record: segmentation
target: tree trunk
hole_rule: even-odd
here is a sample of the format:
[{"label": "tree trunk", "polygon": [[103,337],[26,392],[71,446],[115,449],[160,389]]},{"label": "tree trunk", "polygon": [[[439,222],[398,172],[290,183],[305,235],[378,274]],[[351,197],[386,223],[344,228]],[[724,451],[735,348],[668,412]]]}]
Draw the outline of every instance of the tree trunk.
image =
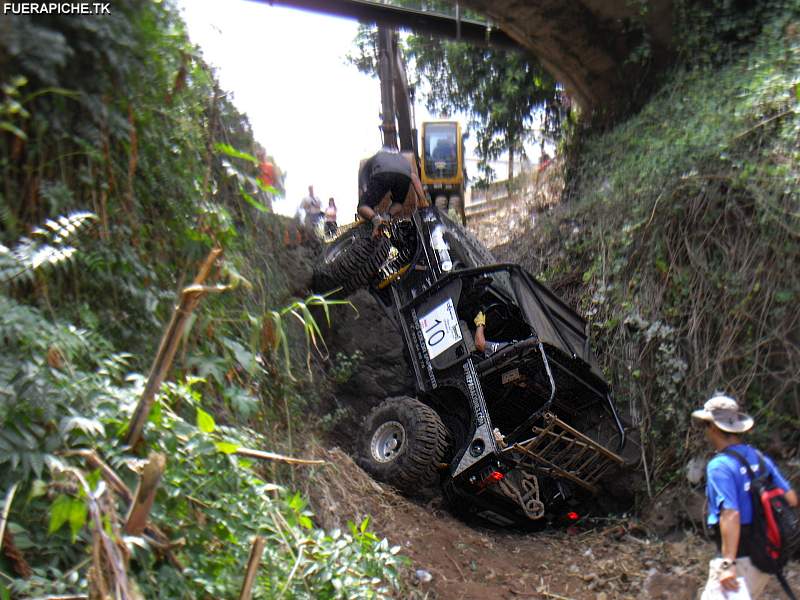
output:
[{"label": "tree trunk", "polygon": [[165,469],[166,458],[163,454],[154,452],[149,455],[148,460],[143,469],[136,493],[134,502],[131,504],[124,529],[125,533],[129,535],[139,536],[144,532],[160,481]]},{"label": "tree trunk", "polygon": [[250,554],[245,573],[245,577],[239,600],[250,600],[252,597],[252,590],[258,568],[263,552],[265,544],[265,539],[260,536],[256,536],[252,545]]},{"label": "tree trunk", "polygon": [[215,262],[222,252],[221,248],[217,247],[212,249],[201,267],[192,285],[182,290],[178,303],[175,307],[169,324],[164,332],[144,390],[131,419],[124,443],[134,449],[138,443],[156,396],[171,367],[177,349],[190,316],[203,296],[209,291],[222,291],[226,288],[220,286],[214,288],[203,285]]}]

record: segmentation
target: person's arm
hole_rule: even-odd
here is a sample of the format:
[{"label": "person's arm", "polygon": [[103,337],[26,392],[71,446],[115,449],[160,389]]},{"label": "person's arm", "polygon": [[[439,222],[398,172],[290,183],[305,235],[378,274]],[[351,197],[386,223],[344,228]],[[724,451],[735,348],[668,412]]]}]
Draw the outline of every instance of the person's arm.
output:
[{"label": "person's arm", "polygon": [[476,316],[474,320],[476,327],[474,341],[476,349],[480,352],[484,352],[486,346],[485,331],[485,316],[481,311]]},{"label": "person's arm", "polygon": [[358,205],[357,212],[358,214],[367,221],[371,221],[377,214],[372,208],[364,204]]},{"label": "person's arm", "polygon": [[371,222],[373,226],[372,238],[376,238],[379,237],[383,220],[372,208],[363,204],[358,206],[357,211],[358,214],[367,221]]},{"label": "person's arm", "polygon": [[[418,175],[415,168],[412,168],[411,173],[411,182],[415,193],[414,196],[413,204],[407,207],[409,214],[415,210],[420,206],[427,206],[430,204],[425,193]],[[410,197],[408,201],[411,201]]]},{"label": "person's arm", "polygon": [[784,490],[786,499],[789,505],[795,508],[798,506],[798,495],[792,488],[788,480],[784,477],[771,458],[765,455],[761,455],[765,464],[773,479],[774,484],[783,490]]},{"label": "person's arm", "polygon": [[721,554],[723,559],[730,562],[731,566],[721,572],[719,576],[720,583],[724,589],[732,591],[738,590],[739,586],[737,576],[735,562],[737,554],[741,529],[740,524],[740,515],[739,510],[723,509],[720,514],[719,526],[721,538]]},{"label": "person's arm", "polygon": [[[709,510],[718,514],[718,523],[721,540],[721,559],[733,563],[737,554],[740,536],[740,507],[738,501],[738,492],[736,482],[736,471],[738,464],[734,465],[723,456],[717,455],[707,464],[707,495]],[[735,564],[731,564],[730,568],[720,571],[719,580],[723,588],[727,590],[733,590],[738,589],[738,585]]]}]

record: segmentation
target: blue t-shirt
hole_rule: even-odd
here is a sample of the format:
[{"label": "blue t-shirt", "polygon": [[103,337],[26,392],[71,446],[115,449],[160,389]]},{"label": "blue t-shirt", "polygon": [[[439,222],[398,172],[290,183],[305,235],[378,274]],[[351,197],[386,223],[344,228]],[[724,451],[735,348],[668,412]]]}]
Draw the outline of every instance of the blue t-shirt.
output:
[{"label": "blue t-shirt", "polygon": [[[709,526],[718,524],[721,510],[726,509],[737,510],[740,514],[740,523],[744,525],[752,523],[752,505],[749,493],[750,481],[747,471],[737,458],[728,455],[720,452],[709,461],[706,471],[707,479],[706,491],[708,500],[708,513],[707,522]],[[728,447],[743,455],[749,463],[755,475],[759,475],[759,466],[758,455],[753,447],[743,444],[736,444]],[[770,458],[762,454],[765,466],[772,476],[774,484],[786,491],[792,488],[779,471]]]}]

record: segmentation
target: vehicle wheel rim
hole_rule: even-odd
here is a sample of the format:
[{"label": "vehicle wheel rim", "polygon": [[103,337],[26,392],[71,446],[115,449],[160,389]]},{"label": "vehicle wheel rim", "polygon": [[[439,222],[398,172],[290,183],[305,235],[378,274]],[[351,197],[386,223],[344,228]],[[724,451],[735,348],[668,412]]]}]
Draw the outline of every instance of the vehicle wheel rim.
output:
[{"label": "vehicle wheel rim", "polygon": [[381,425],[374,433],[371,440],[370,449],[373,459],[380,463],[386,463],[395,460],[402,451],[404,447],[405,437],[405,430],[401,423],[394,421],[389,421]]}]

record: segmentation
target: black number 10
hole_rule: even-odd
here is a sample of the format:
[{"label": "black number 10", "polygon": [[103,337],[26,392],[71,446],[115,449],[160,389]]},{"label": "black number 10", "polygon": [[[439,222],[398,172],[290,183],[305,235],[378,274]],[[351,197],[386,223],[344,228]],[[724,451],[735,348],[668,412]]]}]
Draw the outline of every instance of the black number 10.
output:
[{"label": "black number 10", "polygon": [[[427,339],[428,346],[435,346],[443,340],[445,336],[445,331],[443,328],[436,331],[433,331]],[[431,325],[424,333],[428,334],[438,326],[442,324],[442,320],[436,319],[433,325]]]}]

